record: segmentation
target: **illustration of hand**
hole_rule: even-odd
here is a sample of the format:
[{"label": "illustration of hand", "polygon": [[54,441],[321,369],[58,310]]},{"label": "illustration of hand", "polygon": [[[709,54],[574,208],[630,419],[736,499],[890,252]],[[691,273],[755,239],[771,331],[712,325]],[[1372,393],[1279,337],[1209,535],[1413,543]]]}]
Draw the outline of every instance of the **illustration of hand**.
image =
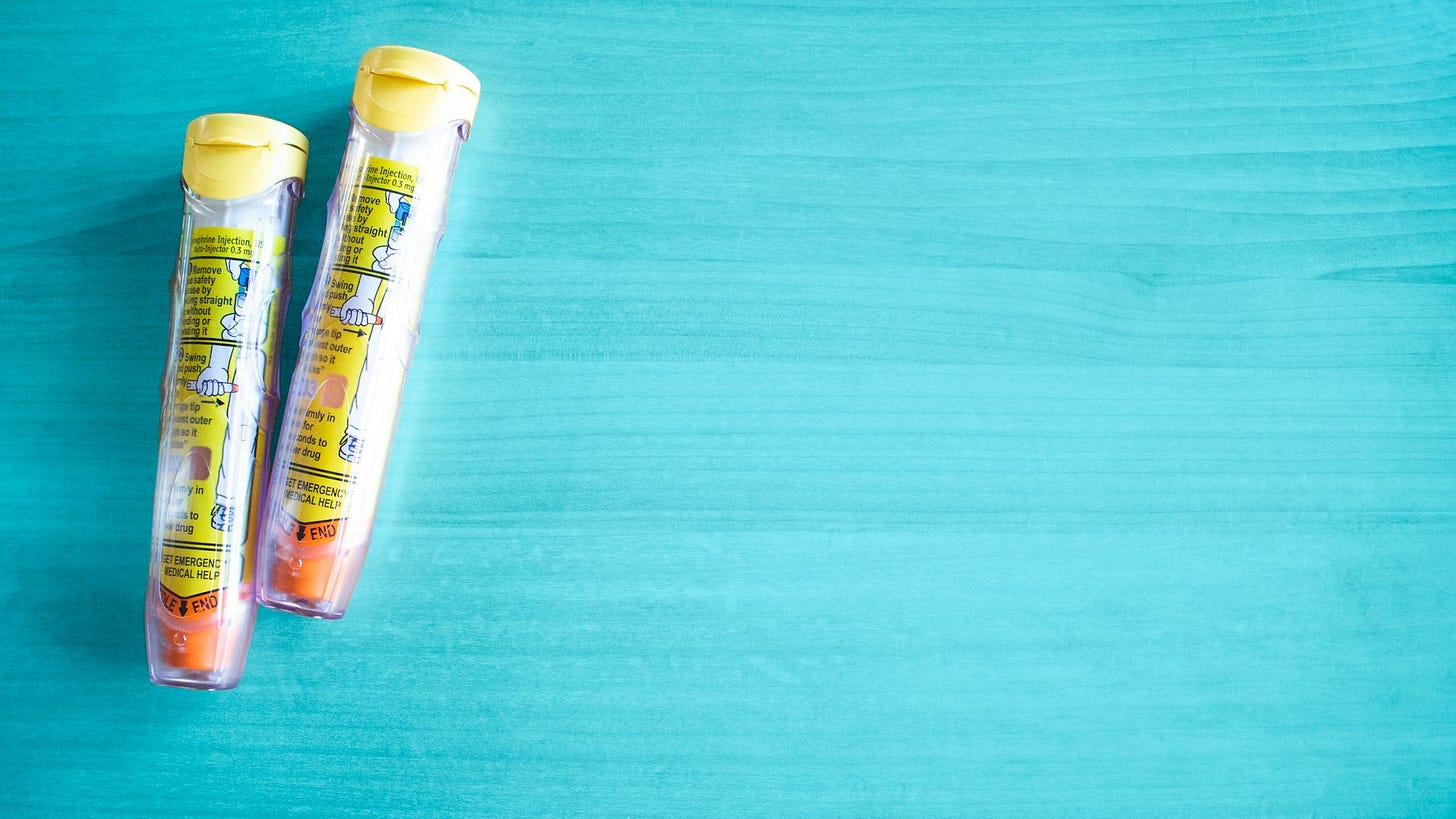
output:
[{"label": "illustration of hand", "polygon": [[219,531],[228,531],[233,528],[235,517],[233,507],[224,503],[219,501],[214,506],[211,513],[211,524],[213,528]]},{"label": "illustration of hand", "polygon": [[233,386],[228,380],[228,374],[224,368],[209,366],[203,370],[193,383],[196,393],[203,396],[216,396],[233,392]]},{"label": "illustration of hand", "polygon": [[402,228],[407,221],[410,213],[410,202],[402,194],[395,192],[389,192],[385,194],[386,203],[391,213],[395,215],[396,227]]},{"label": "illustration of hand", "polygon": [[243,320],[235,313],[221,317],[220,322],[223,328],[222,337],[226,339],[239,340],[242,338],[242,329]]},{"label": "illustration of hand", "polygon": [[337,309],[337,316],[343,324],[353,326],[371,326],[378,323],[376,315],[372,312],[374,308],[372,300],[363,298],[357,295],[345,301],[341,307]]}]

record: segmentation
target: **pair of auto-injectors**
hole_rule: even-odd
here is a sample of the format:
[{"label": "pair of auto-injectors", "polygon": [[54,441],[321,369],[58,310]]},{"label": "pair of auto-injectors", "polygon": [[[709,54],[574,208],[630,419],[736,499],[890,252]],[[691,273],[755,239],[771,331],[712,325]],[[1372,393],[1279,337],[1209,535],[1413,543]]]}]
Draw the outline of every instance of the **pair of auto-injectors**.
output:
[{"label": "pair of auto-injectors", "polygon": [[182,175],[185,217],[172,286],[170,345],[164,377],[151,563],[146,602],[147,644],[151,678],[159,684],[206,689],[234,688],[241,679],[258,604],[333,620],[344,615],[365,558],[418,326],[428,274],[445,225],[448,194],[459,149],[469,134],[481,88],[471,71],[439,54],[395,45],[367,51],[359,65],[351,106],[351,129],[328,214],[319,267],[304,312],[299,352],[272,467],[272,419],[278,403],[279,343],[289,290],[293,221],[305,174],[309,142],[301,132],[276,120],[244,114],[211,114],[195,119],[187,129]]}]

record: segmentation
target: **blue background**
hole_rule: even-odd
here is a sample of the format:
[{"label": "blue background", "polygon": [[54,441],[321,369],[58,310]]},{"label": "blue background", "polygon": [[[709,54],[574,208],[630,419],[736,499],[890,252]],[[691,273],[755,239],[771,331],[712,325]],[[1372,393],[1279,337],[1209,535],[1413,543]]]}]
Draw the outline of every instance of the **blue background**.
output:
[{"label": "blue background", "polygon": [[[919,3],[385,3],[22,4],[0,30],[0,149],[6,180],[0,267],[0,813],[297,814],[1128,814],[1449,815],[1456,811],[1456,337],[1456,10],[1449,2]],[[474,68],[486,87],[476,131],[463,156],[370,560],[348,618],[324,624],[263,611],[243,687],[217,696],[148,685],[141,630],[168,284],[179,225],[178,173],[184,125],[200,113],[234,109],[283,118],[313,138],[308,194],[298,217],[294,314],[312,280],[357,57],[386,41],[436,49]]]}]

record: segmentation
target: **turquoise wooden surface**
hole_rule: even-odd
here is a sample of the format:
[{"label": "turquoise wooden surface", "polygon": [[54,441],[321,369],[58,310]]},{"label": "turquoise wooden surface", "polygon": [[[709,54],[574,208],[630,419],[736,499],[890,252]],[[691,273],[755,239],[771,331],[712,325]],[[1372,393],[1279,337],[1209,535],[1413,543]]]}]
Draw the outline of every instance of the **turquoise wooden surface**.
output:
[{"label": "turquoise wooden surface", "polygon": [[[1456,813],[1456,223],[1456,7],[1442,1],[887,4],[788,3],[503,3],[21,4],[0,31],[0,146],[8,174],[0,277],[0,814],[362,814],[1445,815]],[[372,554],[349,617],[328,625],[263,611],[243,687],[218,696],[148,685],[141,628],[166,294],[180,207],[176,181],[184,124],[197,113],[236,109],[284,118],[315,140],[297,235],[295,304],[310,285],[357,55],[391,40],[441,50],[472,66],[487,87],[477,132],[464,152]]]}]

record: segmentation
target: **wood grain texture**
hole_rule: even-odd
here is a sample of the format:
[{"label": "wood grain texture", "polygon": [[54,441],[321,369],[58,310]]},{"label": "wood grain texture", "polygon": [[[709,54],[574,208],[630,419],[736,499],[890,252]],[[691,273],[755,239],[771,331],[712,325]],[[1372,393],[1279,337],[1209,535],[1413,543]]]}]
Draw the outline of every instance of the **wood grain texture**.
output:
[{"label": "wood grain texture", "polygon": [[[1443,0],[1304,2],[781,3],[419,3],[29,4],[6,16],[0,142],[10,183],[0,244],[0,605],[0,814],[362,814],[1449,815],[1456,811],[1456,222],[1456,8]],[[207,110],[246,110],[293,122],[314,139],[310,179],[297,230],[295,305],[309,289],[357,55],[387,40],[435,48],[475,68],[487,88],[476,132],[463,155],[371,557],[348,618],[328,625],[263,611],[243,688],[216,696],[147,685],[141,629],[167,288],[179,221],[176,182],[184,123]]]}]

